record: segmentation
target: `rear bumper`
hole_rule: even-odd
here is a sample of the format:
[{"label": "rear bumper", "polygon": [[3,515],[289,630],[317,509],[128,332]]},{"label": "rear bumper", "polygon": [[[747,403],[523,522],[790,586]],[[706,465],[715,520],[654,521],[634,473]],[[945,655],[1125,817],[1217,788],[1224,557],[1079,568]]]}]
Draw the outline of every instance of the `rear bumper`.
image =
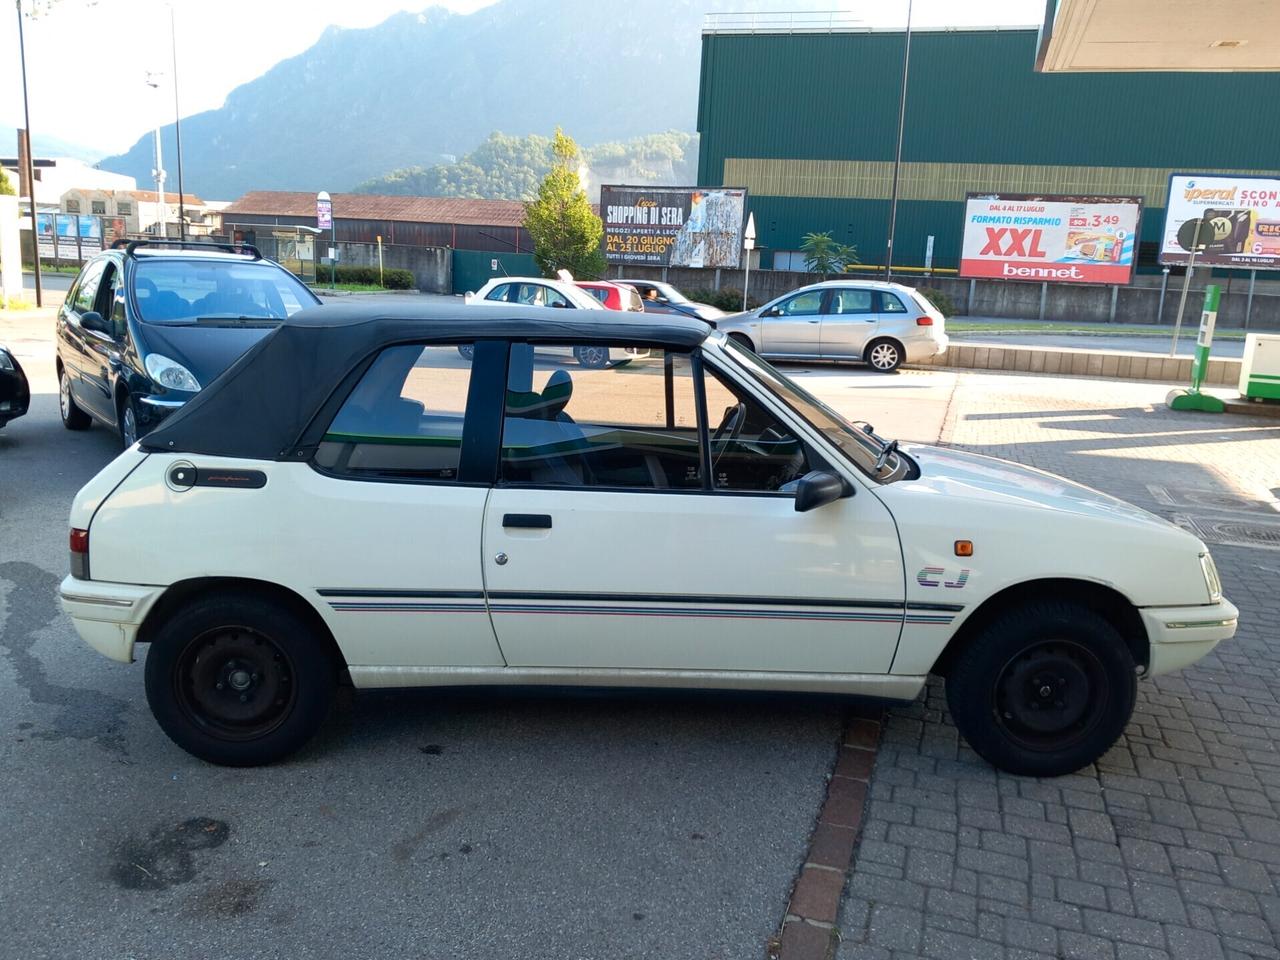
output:
[{"label": "rear bumper", "polygon": [[1180,669],[1195,662],[1207,654],[1220,642],[1233,637],[1237,629],[1238,611],[1228,600],[1224,599],[1217,604],[1192,607],[1146,608],[1140,610],[1150,642],[1150,659],[1148,675],[1157,675]]},{"label": "rear bumper", "polygon": [[71,618],[78,634],[91,647],[111,659],[126,663],[132,662],[137,633],[151,607],[164,591],[162,587],[80,580],[67,575],[60,585],[60,596],[63,609]]}]

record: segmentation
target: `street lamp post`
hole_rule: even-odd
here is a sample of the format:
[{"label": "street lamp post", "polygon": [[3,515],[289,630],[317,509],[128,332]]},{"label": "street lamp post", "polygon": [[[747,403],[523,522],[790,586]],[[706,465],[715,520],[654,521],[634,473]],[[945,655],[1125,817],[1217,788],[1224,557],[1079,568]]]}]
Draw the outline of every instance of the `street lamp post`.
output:
[{"label": "street lamp post", "polygon": [[893,170],[890,211],[887,238],[885,274],[886,280],[891,279],[891,273],[893,257],[893,247],[898,199],[899,178],[902,154],[911,39],[912,0],[908,0],[904,55],[899,110],[895,160]]},{"label": "street lamp post", "polygon": [[27,186],[32,241],[33,269],[37,307],[43,307],[41,271],[34,179],[34,167],[31,141],[24,38],[22,0],[16,0],[23,94],[25,157],[25,178]]}]

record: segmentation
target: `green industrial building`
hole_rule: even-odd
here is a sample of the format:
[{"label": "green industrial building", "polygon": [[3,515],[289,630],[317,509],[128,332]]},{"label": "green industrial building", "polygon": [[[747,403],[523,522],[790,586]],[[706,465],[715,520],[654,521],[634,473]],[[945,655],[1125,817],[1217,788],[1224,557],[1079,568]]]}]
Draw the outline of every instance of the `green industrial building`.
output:
[{"label": "green industrial building", "polygon": [[[959,256],[964,196],[968,192],[1141,196],[1145,199],[1138,260],[1145,273],[1154,271],[1170,172],[1276,173],[1280,166],[1280,73],[1036,73],[1037,32],[1034,28],[913,30],[894,253],[894,265],[923,266],[928,235],[935,236],[934,267],[955,267]],[[855,29],[758,30],[747,21],[743,27],[709,27],[703,35],[698,125],[701,136],[699,183],[747,187],[765,267],[798,267],[801,236],[812,231],[831,231],[836,240],[856,245],[863,264],[883,264],[896,148],[905,36],[902,31]]]}]

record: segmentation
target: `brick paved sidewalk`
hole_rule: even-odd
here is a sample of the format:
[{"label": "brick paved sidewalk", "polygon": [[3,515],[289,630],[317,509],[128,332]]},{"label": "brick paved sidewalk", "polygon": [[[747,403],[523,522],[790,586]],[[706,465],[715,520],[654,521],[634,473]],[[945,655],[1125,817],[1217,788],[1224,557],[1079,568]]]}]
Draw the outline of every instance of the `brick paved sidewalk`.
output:
[{"label": "brick paved sidewalk", "polygon": [[[1190,670],[1140,683],[1137,711],[1126,735],[1096,767],[1061,779],[1040,781],[997,774],[961,743],[946,711],[941,683],[932,683],[923,701],[889,710],[884,742],[871,779],[867,816],[838,921],[840,958],[1099,958],[1131,960],[1280,957],[1280,707],[1274,689],[1280,665],[1280,549],[1211,544],[1229,596],[1242,610],[1238,637]],[[1095,486],[1159,513],[1239,539],[1254,529],[1280,537],[1280,517],[1269,504],[1280,485],[1280,429],[1273,420],[1174,413],[1162,407],[1162,388],[1141,384],[1018,376],[961,377],[942,432],[944,443],[1033,465]]]}]

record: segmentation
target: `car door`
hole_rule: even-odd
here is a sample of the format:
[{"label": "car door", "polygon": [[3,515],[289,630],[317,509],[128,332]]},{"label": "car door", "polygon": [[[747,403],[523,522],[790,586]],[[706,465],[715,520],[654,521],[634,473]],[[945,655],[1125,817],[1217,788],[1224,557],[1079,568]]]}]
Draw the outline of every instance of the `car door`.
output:
[{"label": "car door", "polygon": [[530,378],[514,351],[503,428],[500,478],[485,510],[483,554],[491,618],[508,664],[521,667],[686,671],[881,673],[888,671],[903,619],[904,585],[901,554],[893,521],[883,503],[866,491],[808,513],[795,511],[793,491],[799,476],[824,464],[798,430],[759,397],[715,373],[706,379],[706,404],[699,403],[692,357],[653,350],[649,360],[597,371],[537,362]]},{"label": "car door", "polygon": [[81,408],[98,416],[102,416],[100,405],[94,391],[86,385],[85,372],[93,367],[90,353],[89,334],[81,325],[81,315],[94,310],[104,266],[104,260],[93,260],[86,266],[68,294],[59,314],[63,345],[61,357],[68,376],[73,397]]},{"label": "car door", "polygon": [[879,317],[876,309],[875,294],[871,289],[858,287],[839,287],[831,290],[824,309],[821,326],[821,353],[823,357],[834,359],[860,359],[868,342],[872,339],[877,331]]},{"label": "car door", "polygon": [[820,354],[822,313],[826,296],[825,289],[801,291],[774,304],[761,314],[761,328],[763,352],[775,356],[794,356],[815,357]]},{"label": "car door", "polygon": [[[503,364],[505,346],[492,342],[474,346],[474,364],[459,356],[458,347],[473,344],[395,346],[382,351],[353,388],[325,430],[312,461],[315,469],[302,474],[281,509],[298,514],[280,518],[281,529],[310,529],[308,536],[281,544],[279,561],[305,573],[310,589],[318,594],[350,667],[363,685],[392,686],[415,682],[414,668],[503,665],[485,606],[480,558],[482,519],[489,483],[472,477],[463,442],[468,441],[489,363]],[[488,447],[488,472],[492,472],[492,446]],[[502,389],[498,378],[490,394]]]},{"label": "car door", "polygon": [[108,321],[111,333],[82,328],[84,346],[82,374],[85,401],[94,414],[110,424],[117,421],[117,412],[113,394],[113,386],[122,369],[123,361],[124,339],[127,335],[127,325],[124,321],[124,307],[123,272],[113,260],[105,260],[92,309]]}]

